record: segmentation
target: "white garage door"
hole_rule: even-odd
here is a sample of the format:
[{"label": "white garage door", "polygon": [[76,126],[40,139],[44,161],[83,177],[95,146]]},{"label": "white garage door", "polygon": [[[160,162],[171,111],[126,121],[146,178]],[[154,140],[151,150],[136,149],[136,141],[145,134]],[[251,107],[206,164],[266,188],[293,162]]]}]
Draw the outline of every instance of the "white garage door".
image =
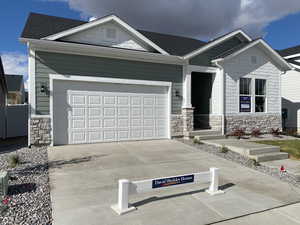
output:
[{"label": "white garage door", "polygon": [[[58,144],[73,144],[135,140],[158,139],[168,138],[169,125],[168,120],[168,87],[159,87],[139,85],[109,84],[98,84],[77,82],[75,86],[68,84],[63,87],[74,87],[74,90],[58,91],[61,95],[56,96],[61,99],[63,92],[67,101],[66,113],[59,109],[54,111],[54,118],[59,118],[59,114],[65,113],[68,121],[67,135],[65,135],[66,140],[62,140],[64,129],[59,129],[60,124],[54,126],[55,137],[61,136],[58,139]],[[57,99],[57,104],[61,106],[61,100]],[[57,119],[53,123],[61,123]],[[53,103],[55,107],[55,97]]]}]

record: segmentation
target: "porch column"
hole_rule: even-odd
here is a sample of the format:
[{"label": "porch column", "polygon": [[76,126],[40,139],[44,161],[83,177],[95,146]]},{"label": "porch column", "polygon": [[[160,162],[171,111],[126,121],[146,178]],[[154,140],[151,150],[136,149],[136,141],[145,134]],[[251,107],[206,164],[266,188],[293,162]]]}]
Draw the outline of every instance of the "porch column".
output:
[{"label": "porch column", "polygon": [[182,108],[192,108],[191,99],[191,71],[188,71],[187,66],[184,66],[183,73],[183,104]]},{"label": "porch column", "polygon": [[189,132],[194,130],[194,108],[192,107],[191,96],[191,74],[192,72],[185,66],[183,70],[183,102],[182,109],[183,129],[183,134],[186,138],[187,137],[189,136]]}]

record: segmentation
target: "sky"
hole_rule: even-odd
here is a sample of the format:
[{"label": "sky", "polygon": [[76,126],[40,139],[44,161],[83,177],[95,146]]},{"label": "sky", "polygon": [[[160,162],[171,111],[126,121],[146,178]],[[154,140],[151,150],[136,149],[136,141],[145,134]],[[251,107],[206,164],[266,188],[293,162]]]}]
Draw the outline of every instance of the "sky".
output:
[{"label": "sky", "polygon": [[190,37],[208,41],[218,36],[236,29],[241,28],[254,38],[258,37],[262,37],[275,49],[283,49],[293,46],[300,45],[300,30],[298,29],[300,18],[300,0],[198,0],[1,0],[0,14],[1,16],[0,25],[1,29],[0,44],[0,54],[2,58],[6,74],[17,74],[24,75],[24,80],[27,80],[27,46],[19,42],[19,38],[29,13],[33,12],[82,20],[87,20],[92,16],[100,17],[111,14],[117,15],[135,28]]}]

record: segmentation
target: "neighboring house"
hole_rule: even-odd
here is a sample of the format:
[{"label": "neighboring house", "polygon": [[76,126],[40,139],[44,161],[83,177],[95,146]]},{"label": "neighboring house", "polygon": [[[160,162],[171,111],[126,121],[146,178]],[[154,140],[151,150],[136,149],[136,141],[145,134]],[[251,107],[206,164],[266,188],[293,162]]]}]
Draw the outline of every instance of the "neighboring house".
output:
[{"label": "neighboring house", "polygon": [[7,104],[12,105],[20,104],[24,104],[25,100],[25,91],[24,87],[23,76],[21,75],[11,75],[5,74],[5,77],[7,85],[7,92],[8,90],[7,99]]},{"label": "neighboring house", "polygon": [[290,71],[282,75],[282,98],[283,120],[283,125],[285,129],[289,130],[296,131],[300,134],[300,46],[297,46],[278,51],[295,69]]},{"label": "neighboring house", "polygon": [[0,58],[0,139],[1,139],[5,138],[6,134],[6,107],[7,89],[6,82],[4,72],[4,70],[1,57]]},{"label": "neighboring house", "polygon": [[1,57],[0,58],[0,107],[2,107],[6,106],[7,89],[6,81],[5,79],[4,70]]},{"label": "neighboring house", "polygon": [[116,16],[112,15],[87,22],[31,13],[19,41],[29,45],[29,85],[30,125],[29,144],[50,144],[54,145],[133,140],[158,139],[193,135],[195,130],[206,129],[227,133],[237,128],[246,128],[249,133],[253,128],[258,128],[267,133],[272,128],[281,128],[281,98],[280,77],[282,73],[291,69],[290,65],[262,39],[253,40],[241,30],[234,31],[207,43],[194,39],[140,30],[134,28]]}]

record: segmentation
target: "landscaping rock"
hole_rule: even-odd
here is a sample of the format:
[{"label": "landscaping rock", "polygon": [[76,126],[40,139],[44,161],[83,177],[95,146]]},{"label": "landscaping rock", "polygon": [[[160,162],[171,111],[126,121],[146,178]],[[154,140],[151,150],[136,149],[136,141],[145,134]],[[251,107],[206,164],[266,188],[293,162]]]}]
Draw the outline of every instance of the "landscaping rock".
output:
[{"label": "landscaping rock", "polygon": [[[2,154],[0,156],[0,170],[6,170],[10,174],[8,193],[6,200],[7,202],[8,209],[3,212],[0,216],[0,225],[16,225],[20,224],[25,225],[52,225],[51,211],[50,192],[48,170],[48,164],[47,147],[32,147],[31,149],[27,148],[23,148],[14,152]],[[20,159],[20,163],[14,168],[10,168],[7,161],[8,157],[13,154],[17,154]]]},{"label": "landscaping rock", "polygon": [[254,160],[239,154],[235,152],[231,151],[225,152],[227,153],[222,152],[220,147],[213,146],[204,144],[199,145],[199,144],[193,142],[192,140],[178,139],[180,141],[191,146],[198,148],[198,149],[218,156],[226,159],[240,164],[246,167],[254,169],[263,173],[269,174],[269,175],[288,183],[292,184],[295,186],[300,187],[300,182],[299,177],[296,176],[287,172],[280,172],[279,168],[274,168],[264,165],[258,163]]}]

